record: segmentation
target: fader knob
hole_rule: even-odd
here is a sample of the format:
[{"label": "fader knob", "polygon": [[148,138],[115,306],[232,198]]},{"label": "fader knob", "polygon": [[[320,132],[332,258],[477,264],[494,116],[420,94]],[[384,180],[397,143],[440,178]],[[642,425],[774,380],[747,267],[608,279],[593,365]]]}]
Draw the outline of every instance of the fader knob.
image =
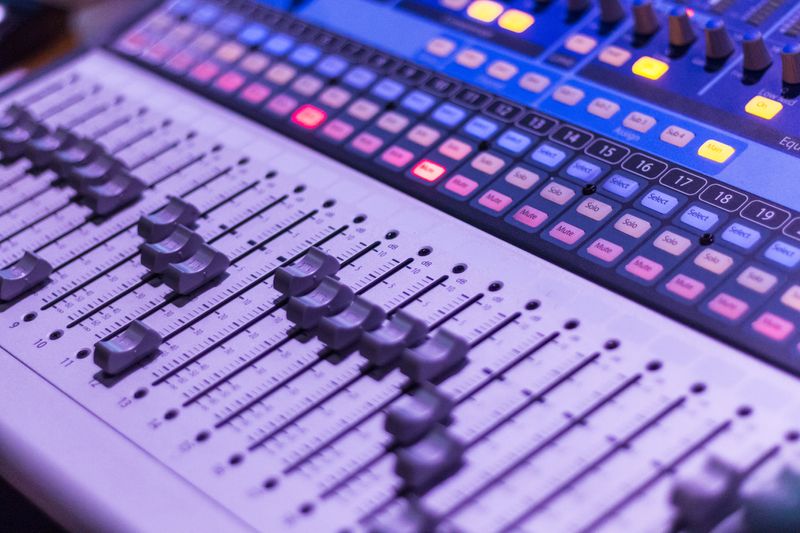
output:
[{"label": "fader knob", "polygon": [[706,55],[707,59],[720,61],[729,57],[734,51],[734,43],[723,21],[719,20],[710,20],[705,27],[705,33]]},{"label": "fader knob", "polygon": [[182,262],[170,264],[166,269],[164,275],[164,283],[180,295],[186,295],[196,290],[225,273],[230,264],[228,257],[221,252],[203,243],[192,256]]},{"label": "fader knob", "polygon": [[106,374],[116,375],[132,367],[155,353],[159,348],[163,340],[160,334],[140,321],[135,319],[129,326],[116,336],[111,339],[97,342],[95,346],[94,361]]},{"label": "fader knob", "polygon": [[396,452],[397,458],[395,465],[395,472],[404,480],[406,488],[414,492],[421,492],[447,477],[460,467],[462,463],[464,448],[463,444],[450,435],[443,427],[437,427],[415,444],[407,448],[401,448]]},{"label": "fader knob", "polygon": [[374,365],[383,366],[391,363],[401,356],[404,350],[408,347],[415,346],[424,340],[428,330],[427,323],[402,310],[392,316],[382,327],[370,332],[365,333],[362,338],[360,348],[361,354]]},{"label": "fader knob", "polygon": [[333,315],[342,311],[352,302],[354,294],[351,288],[331,277],[323,279],[317,287],[305,295],[291,297],[286,306],[286,316],[289,321],[304,329],[309,329],[317,326],[323,317]]},{"label": "fader knob", "polygon": [[634,32],[637,36],[645,37],[649,37],[656,33],[660,27],[658,16],[653,5],[652,0],[635,0],[633,4]]},{"label": "fader knob", "polygon": [[454,404],[453,399],[448,396],[429,383],[425,383],[412,393],[403,397],[392,405],[387,412],[385,422],[385,429],[393,436],[396,443],[406,446],[415,442],[429,432],[438,424],[442,423],[450,416]]},{"label": "fader knob", "polygon": [[769,67],[772,63],[769,51],[760,32],[750,32],[745,35],[742,43],[744,56],[743,67],[745,71],[756,72],[762,71]]},{"label": "fader knob", "polygon": [[788,44],[781,51],[783,83],[790,85],[800,85],[800,44]]},{"label": "fader knob", "polygon": [[800,530],[800,470],[794,465],[786,464],[781,467],[775,479],[753,490],[745,489],[743,495],[744,525],[746,531],[757,532],[795,532]]},{"label": "fader knob", "polygon": [[599,6],[600,8],[600,19],[603,24],[611,25],[619,22],[625,17],[626,13],[621,1],[619,0],[600,0]]},{"label": "fader knob", "polygon": [[669,18],[669,42],[672,47],[679,48],[683,48],[692,44],[696,39],[696,35],[694,30],[688,13],[686,9],[681,7],[677,7],[671,11]]},{"label": "fader knob", "polygon": [[738,492],[743,476],[742,469],[715,455],[708,458],[701,468],[689,475],[679,475],[671,492],[671,501],[677,510],[678,522],[689,531],[710,531],[737,508],[738,500]]},{"label": "fader knob", "polygon": [[463,362],[469,350],[469,344],[463,337],[454,334],[444,329],[439,329],[434,336],[419,346],[411,349],[407,349],[403,354],[399,364],[401,371],[417,384],[436,379]]},{"label": "fader knob", "polygon": [[0,270],[0,302],[10,301],[18,297],[46,280],[52,272],[53,268],[47,261],[35,254],[30,252],[25,252],[21,258],[9,267]]}]

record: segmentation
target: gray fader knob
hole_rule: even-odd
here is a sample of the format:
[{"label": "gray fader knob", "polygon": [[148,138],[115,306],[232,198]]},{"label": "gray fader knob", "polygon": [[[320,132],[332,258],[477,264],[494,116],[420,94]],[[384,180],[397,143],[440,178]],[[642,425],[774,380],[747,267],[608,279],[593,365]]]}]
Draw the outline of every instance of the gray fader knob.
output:
[{"label": "gray fader knob", "polygon": [[403,355],[399,365],[401,371],[416,383],[420,383],[435,379],[464,361],[469,350],[469,344],[465,339],[446,330],[440,328],[434,336],[415,348],[406,350]]},{"label": "gray fader knob", "polygon": [[745,71],[758,72],[765,70],[772,64],[772,59],[762,35],[760,32],[755,31],[745,35],[742,43],[744,59],[743,60],[743,67]]},{"label": "gray fader knob", "polygon": [[658,16],[653,5],[652,0],[634,0],[633,5],[634,34],[641,37],[649,37],[653,35],[659,30],[660,26]]},{"label": "gray fader knob", "polygon": [[51,164],[54,160],[56,152],[60,150],[64,150],[73,145],[78,141],[77,137],[66,129],[60,127],[54,131],[33,139],[26,147],[25,154],[35,167],[43,167]]},{"label": "gray fader knob", "polygon": [[742,497],[745,531],[771,533],[795,532],[800,531],[800,468],[796,465],[787,464],[780,467],[775,479],[755,488],[745,487],[749,490],[743,490]]},{"label": "gray fader knob", "polygon": [[361,341],[360,350],[362,355],[375,365],[382,366],[394,362],[403,352],[406,348],[420,343],[426,336],[428,328],[425,322],[401,310],[380,328],[364,334]]},{"label": "gray fader knob", "polygon": [[132,322],[129,326],[114,338],[96,343],[94,354],[94,362],[106,373],[110,375],[117,375],[145,359],[157,351],[162,341],[161,335],[141,322],[137,320]]},{"label": "gray fader knob", "polygon": [[54,170],[63,176],[69,176],[73,167],[87,162],[104,152],[103,148],[93,141],[86,139],[78,138],[75,142],[63,147],[54,154],[52,164]]},{"label": "gray fader knob", "polygon": [[323,278],[337,273],[340,267],[338,260],[315,246],[309,250],[300,260],[293,264],[277,269],[274,278],[274,288],[286,296],[293,296],[307,292],[317,286]]},{"label": "gray fader knob", "polygon": [[203,239],[196,233],[184,226],[178,226],[164,239],[156,243],[145,243],[140,246],[141,258],[141,263],[152,272],[158,274],[164,272],[170,264],[184,261],[193,255],[203,243]]},{"label": "gray fader knob", "polygon": [[106,182],[113,176],[124,170],[122,163],[111,155],[101,153],[95,157],[81,164],[70,169],[67,176],[68,181],[81,193],[85,192],[91,187],[100,185]]},{"label": "gray fader knob", "polygon": [[198,208],[191,204],[177,197],[169,197],[167,204],[156,212],[148,215],[143,215],[139,220],[137,229],[140,236],[148,243],[153,243],[161,241],[167,237],[178,225],[190,226],[196,221],[200,214]]},{"label": "gray fader knob", "polygon": [[700,471],[689,477],[679,477],[676,481],[671,493],[671,501],[678,511],[678,522],[689,531],[711,531],[727,516],[736,509],[738,501],[738,492],[743,476],[740,470],[716,456],[710,456]]},{"label": "gray fader knob", "polygon": [[339,350],[353,345],[359,341],[365,332],[372,331],[381,325],[385,318],[385,313],[381,307],[360,297],[355,297],[352,303],[343,311],[335,315],[321,319],[318,329],[318,337],[329,348],[333,350]]},{"label": "gray fader knob", "polygon": [[781,50],[782,70],[783,83],[790,85],[800,85],[800,44],[788,44]]},{"label": "gray fader knob", "polygon": [[621,1],[622,0],[600,0],[599,4],[600,8],[600,19],[602,23],[610,25],[615,24],[622,20],[626,14],[625,9]]},{"label": "gray fader knob", "polygon": [[230,264],[229,259],[221,252],[203,243],[192,256],[182,262],[170,264],[164,272],[164,282],[177,293],[183,295],[191,293],[224,273]]},{"label": "gray fader knob", "polygon": [[351,288],[331,277],[327,277],[313,290],[303,295],[291,297],[288,301],[286,311],[288,320],[305,330],[315,327],[323,317],[341,312],[352,302],[354,294]]},{"label": "gray fader knob", "polygon": [[102,184],[89,187],[83,194],[86,203],[96,215],[104,216],[112,213],[136,200],[146,188],[145,184],[140,180],[124,171],[119,171]]},{"label": "gray fader knob", "polygon": [[52,272],[52,267],[47,261],[35,254],[30,252],[25,252],[21,258],[9,267],[0,270],[0,301],[10,301],[14,299],[43,282]]},{"label": "gray fader knob", "polygon": [[706,25],[704,31],[705,35],[706,53],[707,59],[714,60],[723,60],[729,57],[734,51],[734,43],[723,21],[719,20],[711,20]]},{"label": "gray fader knob", "polygon": [[432,384],[426,383],[409,395],[404,396],[392,405],[386,414],[385,428],[394,438],[395,442],[405,446],[417,441],[438,424],[442,423],[450,416],[453,406],[453,400],[441,392]]},{"label": "gray fader knob", "polygon": [[30,113],[23,107],[17,104],[11,104],[0,116],[0,130],[4,130],[12,128],[18,124],[22,119],[32,119]]},{"label": "gray fader knob", "polygon": [[4,130],[0,130],[0,150],[5,158],[16,158],[24,154],[27,149],[27,145],[34,139],[43,136],[47,134],[47,129],[39,123],[28,116],[23,115],[17,123],[12,127]]},{"label": "gray fader knob", "polygon": [[682,7],[676,7],[671,12],[669,16],[669,42],[672,47],[679,48],[683,48],[692,44],[696,39],[696,35],[691,22],[690,18],[686,9]]},{"label": "gray fader knob", "polygon": [[395,466],[395,472],[405,481],[405,486],[413,491],[424,491],[447,477],[460,467],[462,460],[464,446],[447,432],[443,427],[438,426],[416,443],[407,448],[402,448],[396,451],[397,460]]}]

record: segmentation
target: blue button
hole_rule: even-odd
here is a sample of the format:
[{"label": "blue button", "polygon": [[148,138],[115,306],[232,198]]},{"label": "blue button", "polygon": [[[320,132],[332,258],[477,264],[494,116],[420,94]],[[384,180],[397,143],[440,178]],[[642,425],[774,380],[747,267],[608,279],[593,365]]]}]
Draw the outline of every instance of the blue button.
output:
[{"label": "blue button", "polygon": [[435,103],[436,101],[434,97],[426,93],[416,90],[414,90],[405,96],[401,102],[402,107],[415,113],[420,114],[427,112]]},{"label": "blue button", "polygon": [[376,78],[376,74],[366,68],[360,67],[355,67],[348,72],[343,79],[343,82],[357,89],[363,89],[370,85]]},{"label": "blue button", "polygon": [[192,13],[189,19],[193,22],[200,25],[208,25],[212,22],[219,16],[221,12],[219,8],[213,5],[205,5]]},{"label": "blue button", "polygon": [[280,34],[272,37],[264,44],[263,49],[267,52],[277,56],[281,56],[287,53],[294,44],[294,40],[288,36]]},{"label": "blue button", "polygon": [[571,177],[587,183],[593,182],[599,178],[602,173],[601,167],[582,158],[577,158],[566,168],[566,174]]},{"label": "blue button", "polygon": [[308,67],[317,61],[321,54],[319,49],[310,45],[302,45],[293,51],[289,57],[290,61],[302,67]]},{"label": "blue button", "polygon": [[640,201],[641,205],[658,213],[663,214],[667,214],[676,208],[679,202],[677,198],[667,194],[659,190],[653,189],[646,194]]},{"label": "blue button", "polygon": [[722,239],[737,246],[747,249],[751,249],[761,238],[761,233],[758,231],[748,226],[735,222],[730,225],[722,234]]},{"label": "blue button", "polygon": [[453,127],[459,124],[465,119],[467,112],[461,108],[449,103],[444,103],[437,108],[431,115],[434,120],[442,124]]},{"label": "blue button", "polygon": [[566,158],[568,154],[562,150],[549,143],[543,143],[537,147],[531,155],[531,159],[548,169],[556,169]]},{"label": "blue button", "polygon": [[499,128],[498,124],[494,122],[479,116],[471,118],[464,127],[465,132],[481,140],[485,140],[491,137]]},{"label": "blue button", "polygon": [[783,241],[775,241],[764,253],[765,257],[777,263],[789,268],[792,268],[796,266],[800,263],[800,249]]},{"label": "blue button", "polygon": [[702,231],[706,231],[710,230],[719,223],[719,216],[713,212],[698,206],[690,206],[680,217],[681,222]]},{"label": "blue button", "polygon": [[498,138],[497,143],[500,147],[510,152],[517,154],[521,153],[526,150],[533,142],[529,136],[525,135],[518,131],[510,129],[505,132]]},{"label": "blue button", "polygon": [[605,181],[602,187],[610,193],[625,199],[629,198],[639,190],[640,186],[638,181],[619,174],[613,174],[610,178]]},{"label": "blue button", "polygon": [[371,93],[379,98],[389,101],[397,99],[404,91],[404,86],[396,81],[389,79],[384,79],[379,82],[371,89]]},{"label": "blue button", "polygon": [[348,62],[339,56],[327,56],[319,62],[315,68],[317,72],[324,76],[331,78],[339,76],[348,66]]},{"label": "blue button", "polygon": [[195,8],[197,4],[196,0],[177,0],[168,8],[169,12],[178,15],[187,15],[192,12]]},{"label": "blue button", "polygon": [[238,31],[244,22],[243,17],[235,14],[228,14],[217,22],[214,26],[215,30],[224,35],[232,35]]},{"label": "blue button", "polygon": [[250,23],[240,31],[237,37],[240,42],[248,46],[253,46],[261,44],[269,35],[269,30],[263,25],[256,23]]}]

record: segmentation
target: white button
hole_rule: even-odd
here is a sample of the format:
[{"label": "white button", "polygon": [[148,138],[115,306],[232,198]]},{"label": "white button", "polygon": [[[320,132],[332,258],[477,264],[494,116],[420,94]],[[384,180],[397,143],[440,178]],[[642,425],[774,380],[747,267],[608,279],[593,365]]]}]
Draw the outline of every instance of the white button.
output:
[{"label": "white button", "polygon": [[427,52],[437,57],[445,57],[451,54],[455,50],[456,44],[451,40],[443,38],[434,38],[427,43],[426,50]]},{"label": "white button", "polygon": [[597,45],[597,40],[584,34],[577,34],[568,38],[565,44],[565,48],[577,54],[585,55],[591,52]]},{"label": "white button", "polygon": [[685,129],[673,125],[666,128],[661,134],[660,139],[667,143],[681,148],[686,146],[695,136],[695,134]]},{"label": "white button", "polygon": [[575,87],[567,85],[565,85],[558,88],[553,94],[553,99],[566,105],[574,106],[578,103],[585,97],[585,93],[581,90]]},{"label": "white button", "polygon": [[520,87],[528,91],[536,93],[541,93],[550,85],[551,81],[548,77],[532,72],[527,72],[522,77],[519,82]]},{"label": "white button", "polygon": [[514,65],[505,61],[497,60],[490,64],[486,72],[491,76],[502,81],[506,81],[512,78],[518,72],[518,68]]},{"label": "white button", "polygon": [[656,119],[651,116],[636,112],[632,112],[623,120],[623,125],[628,128],[641,133],[646,133],[656,125]]},{"label": "white button", "polygon": [[600,61],[616,67],[620,67],[630,60],[631,56],[630,52],[622,48],[615,46],[608,46],[600,53],[599,57]]},{"label": "white button", "polygon": [[468,68],[474,69],[480,67],[486,60],[486,55],[483,53],[472,49],[468,49],[459,53],[456,57],[456,61],[458,64]]},{"label": "white button", "polygon": [[441,4],[445,7],[455,10],[463,9],[471,0],[441,0]]},{"label": "white button", "polygon": [[614,102],[603,98],[596,98],[589,104],[588,109],[589,113],[608,120],[610,118],[620,111],[620,105]]}]

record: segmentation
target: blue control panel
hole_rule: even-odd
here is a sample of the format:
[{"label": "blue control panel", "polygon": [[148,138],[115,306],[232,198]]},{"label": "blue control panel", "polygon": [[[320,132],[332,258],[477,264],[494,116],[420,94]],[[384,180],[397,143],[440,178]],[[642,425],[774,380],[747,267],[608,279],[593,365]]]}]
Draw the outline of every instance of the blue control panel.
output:
[{"label": "blue control panel", "polygon": [[796,49],[800,9],[791,2],[602,2],[602,9],[589,2],[500,2],[492,0],[318,0],[303,2],[226,3],[196,0],[176,0],[135,25],[111,46],[112,50],[480,228],[732,344],[796,372],[800,370],[800,187],[795,186],[800,153],[800,49]]}]

